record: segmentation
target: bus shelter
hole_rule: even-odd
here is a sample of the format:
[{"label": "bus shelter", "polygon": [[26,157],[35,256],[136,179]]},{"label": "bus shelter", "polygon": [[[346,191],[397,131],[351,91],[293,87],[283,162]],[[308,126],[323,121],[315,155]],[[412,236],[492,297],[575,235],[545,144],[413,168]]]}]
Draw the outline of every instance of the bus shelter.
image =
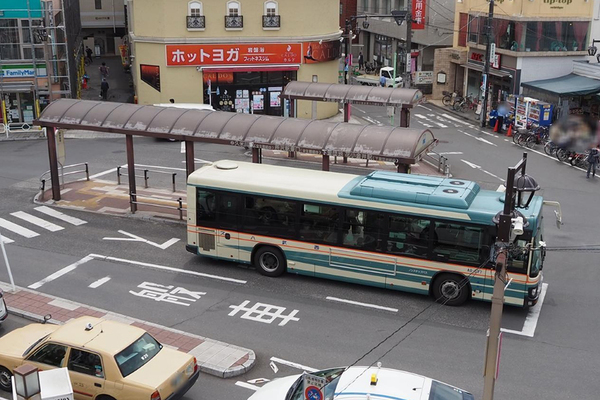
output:
[{"label": "bus shelter", "polygon": [[350,114],[350,105],[355,104],[360,104],[393,107],[395,113],[400,112],[400,127],[409,127],[410,121],[410,109],[423,100],[423,94],[419,89],[391,88],[374,86],[316,83],[297,81],[293,81],[286,85],[281,97],[291,100],[300,100],[334,102],[338,102],[343,105],[344,115],[344,122],[348,122]]},{"label": "bus shelter", "polygon": [[363,125],[344,123],[226,112],[185,109],[132,104],[70,99],[59,99],[48,105],[35,123],[47,128],[47,133],[53,200],[60,200],[60,190],[58,176],[58,164],[55,129],[79,129],[125,134],[130,192],[134,197],[136,192],[133,135],[184,141],[186,153],[186,174],[190,174],[195,170],[194,159],[194,142],[246,147],[252,149],[252,162],[262,163],[262,149],[281,150],[322,155],[322,170],[329,170],[330,156],[346,156],[371,160],[392,161],[398,165],[398,171],[406,171],[410,165],[421,159],[437,142],[431,131],[387,126]]}]

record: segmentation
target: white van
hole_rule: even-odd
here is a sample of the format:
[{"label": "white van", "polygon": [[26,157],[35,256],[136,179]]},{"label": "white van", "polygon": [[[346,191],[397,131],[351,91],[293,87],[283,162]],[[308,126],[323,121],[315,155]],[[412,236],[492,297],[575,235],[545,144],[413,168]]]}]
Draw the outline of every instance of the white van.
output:
[{"label": "white van", "polygon": [[212,106],[208,104],[192,103],[161,103],[159,104],[153,104],[153,106],[166,107],[178,108],[189,109],[203,110],[210,111],[215,111],[215,110]]}]

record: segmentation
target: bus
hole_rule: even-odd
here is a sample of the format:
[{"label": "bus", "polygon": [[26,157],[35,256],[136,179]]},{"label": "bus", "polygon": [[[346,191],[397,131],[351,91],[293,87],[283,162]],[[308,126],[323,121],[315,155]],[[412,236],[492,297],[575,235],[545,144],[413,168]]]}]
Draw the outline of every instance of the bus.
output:
[{"label": "bus", "polygon": [[[482,190],[477,183],[460,179],[377,171],[365,176],[234,161],[225,160],[204,166],[189,175],[187,186],[187,251],[199,255],[251,264],[263,275],[277,277],[286,272],[331,279],[432,296],[443,304],[458,306],[470,299],[491,301],[495,276],[494,266],[490,259],[498,230],[492,219],[503,209],[504,192]],[[527,223],[522,233],[514,239],[507,269],[511,280],[505,291],[505,303],[517,306],[534,305],[539,298],[542,286],[542,264],[545,253],[542,235],[542,197],[535,195],[527,209],[520,209]]]}]

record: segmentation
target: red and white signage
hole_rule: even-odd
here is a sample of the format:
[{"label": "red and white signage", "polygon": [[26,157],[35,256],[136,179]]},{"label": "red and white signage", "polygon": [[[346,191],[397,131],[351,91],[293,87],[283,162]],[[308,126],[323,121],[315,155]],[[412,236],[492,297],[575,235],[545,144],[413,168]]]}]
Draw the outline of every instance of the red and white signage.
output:
[{"label": "red and white signage", "polygon": [[412,30],[423,30],[425,27],[425,19],[426,11],[425,13],[426,4],[426,0],[413,0],[412,5]]},{"label": "red and white signage", "polygon": [[[501,54],[495,53],[491,56],[491,61],[490,66],[495,69],[500,69],[501,65]],[[484,62],[485,58],[484,54],[480,53],[472,52],[469,58],[474,61],[480,62]]]},{"label": "red and white signage", "polygon": [[196,66],[219,65],[253,65],[276,64],[300,64],[302,61],[302,46],[300,43],[284,44],[280,43],[274,44],[270,43],[264,44],[217,44],[213,45],[197,44],[166,45],[166,56],[167,66]]}]

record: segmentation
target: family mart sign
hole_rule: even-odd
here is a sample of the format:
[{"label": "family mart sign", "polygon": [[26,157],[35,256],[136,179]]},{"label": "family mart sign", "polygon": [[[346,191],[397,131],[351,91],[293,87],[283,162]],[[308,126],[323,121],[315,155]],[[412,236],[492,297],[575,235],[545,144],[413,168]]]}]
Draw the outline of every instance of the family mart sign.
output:
[{"label": "family mart sign", "polygon": [[[35,75],[33,65],[4,65],[0,67],[0,76],[4,78],[12,78],[29,77],[33,78]],[[37,77],[47,77],[47,72],[45,64],[37,64]]]}]

